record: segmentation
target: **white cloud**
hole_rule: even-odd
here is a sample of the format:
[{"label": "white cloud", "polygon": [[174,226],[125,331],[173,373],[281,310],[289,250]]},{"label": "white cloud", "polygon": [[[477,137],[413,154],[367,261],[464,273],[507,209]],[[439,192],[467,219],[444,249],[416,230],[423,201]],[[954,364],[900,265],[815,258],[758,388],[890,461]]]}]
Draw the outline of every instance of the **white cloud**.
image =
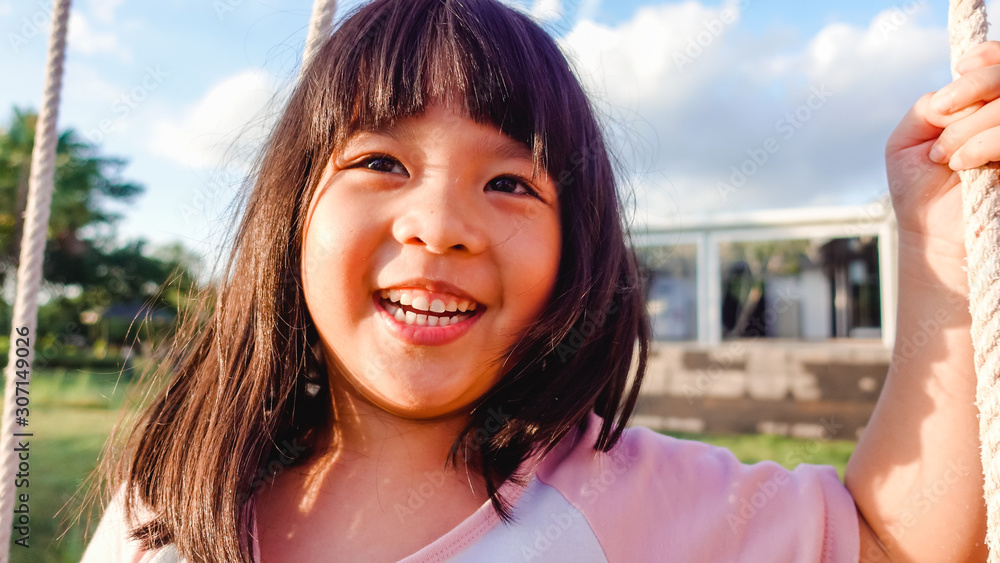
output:
[{"label": "white cloud", "polygon": [[542,21],[554,21],[559,19],[562,15],[562,11],[561,0],[536,0],[531,10],[531,15],[536,19]]},{"label": "white cloud", "polygon": [[577,14],[577,20],[592,20],[595,16],[601,4],[601,0],[582,0]]},{"label": "white cloud", "polygon": [[[81,102],[89,107],[89,116],[96,118],[103,118],[108,116],[99,114],[104,113],[111,114],[110,107],[115,99],[122,95],[122,88],[109,82],[104,72],[92,65],[85,62],[78,62],[73,64],[66,65],[64,79],[66,91],[71,94],[72,100]],[[97,108],[107,108],[106,112],[99,112]]]},{"label": "white cloud", "polygon": [[132,58],[130,50],[121,44],[116,33],[112,31],[99,31],[92,26],[88,18],[80,11],[72,10],[70,16],[67,42],[70,49],[88,55],[103,53],[114,54],[124,61],[128,61]]},{"label": "white cloud", "polygon": [[115,22],[115,13],[118,7],[122,4],[123,0],[90,0],[89,4],[90,12],[96,20],[109,26]]},{"label": "white cloud", "polygon": [[[640,221],[667,222],[674,216],[718,211],[867,201],[884,190],[883,149],[886,137],[911,104],[923,93],[938,87],[948,79],[946,30],[921,26],[919,11],[887,21],[893,14],[884,11],[863,27],[832,22],[806,41],[791,35],[755,35],[740,27],[735,2],[713,7],[691,1],[639,9],[631,20],[612,27],[581,20],[562,42],[599,107],[610,119],[612,144],[623,164],[623,172],[637,192]],[[728,182],[748,158],[752,172],[737,190],[719,192],[719,182]]]},{"label": "white cloud", "polygon": [[159,155],[192,167],[209,169],[221,166],[241,168],[251,161],[273,124],[273,115],[268,115],[269,105],[278,89],[263,71],[247,70],[218,81],[196,102],[178,114],[160,119],[153,126],[149,149]]}]

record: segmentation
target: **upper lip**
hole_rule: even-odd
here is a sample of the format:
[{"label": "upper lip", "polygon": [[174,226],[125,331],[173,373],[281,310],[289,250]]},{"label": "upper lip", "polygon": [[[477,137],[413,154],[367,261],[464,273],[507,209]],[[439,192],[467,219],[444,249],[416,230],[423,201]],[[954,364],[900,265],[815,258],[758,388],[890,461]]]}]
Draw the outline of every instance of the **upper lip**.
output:
[{"label": "upper lip", "polygon": [[461,300],[468,300],[474,302],[478,305],[482,305],[482,302],[474,296],[455,285],[445,281],[422,278],[413,278],[384,286],[379,289],[401,289],[414,288],[427,290],[429,292],[449,294]]}]

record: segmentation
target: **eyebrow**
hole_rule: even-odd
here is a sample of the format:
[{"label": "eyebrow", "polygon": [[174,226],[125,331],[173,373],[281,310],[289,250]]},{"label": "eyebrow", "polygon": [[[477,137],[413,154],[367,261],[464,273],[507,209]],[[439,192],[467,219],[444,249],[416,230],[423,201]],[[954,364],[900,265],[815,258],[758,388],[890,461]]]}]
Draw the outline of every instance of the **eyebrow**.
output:
[{"label": "eyebrow", "polygon": [[[506,136],[501,133],[502,137],[494,137],[484,142],[475,144],[470,148],[477,153],[494,154],[505,159],[534,161],[534,156],[531,150],[525,145]],[[385,135],[397,142],[402,142],[410,140],[415,136],[412,125],[405,123],[387,124],[372,131],[376,134]]]},{"label": "eyebrow", "polygon": [[[554,180],[548,177],[547,172],[544,167],[536,166],[534,155],[528,146],[501,133],[500,136],[493,136],[470,147],[472,151],[478,154],[493,154],[503,159],[527,161],[532,164],[531,180],[538,180],[544,178],[549,178],[548,184],[554,184]],[[378,135],[384,135],[399,143],[404,143],[413,139],[416,135],[410,123],[387,123],[366,132]],[[553,188],[548,187],[544,181],[535,186],[541,193],[545,194],[546,199],[550,197],[557,197],[558,189],[553,194]]]},{"label": "eyebrow", "polygon": [[490,140],[473,147],[473,149],[483,152],[495,154],[507,159],[534,161],[532,151],[527,146],[505,136],[502,138],[491,138]]}]

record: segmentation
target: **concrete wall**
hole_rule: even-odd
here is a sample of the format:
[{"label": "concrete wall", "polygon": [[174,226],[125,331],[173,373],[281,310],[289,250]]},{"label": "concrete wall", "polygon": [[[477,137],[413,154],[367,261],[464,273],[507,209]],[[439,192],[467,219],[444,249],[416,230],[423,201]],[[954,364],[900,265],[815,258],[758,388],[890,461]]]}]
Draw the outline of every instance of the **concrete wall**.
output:
[{"label": "concrete wall", "polygon": [[891,353],[878,340],[833,340],[820,343],[770,339],[730,341],[708,348],[692,343],[654,343],[634,423],[656,428],[694,432],[741,433],[769,432],[804,437],[856,439],[867,423],[885,379]]}]

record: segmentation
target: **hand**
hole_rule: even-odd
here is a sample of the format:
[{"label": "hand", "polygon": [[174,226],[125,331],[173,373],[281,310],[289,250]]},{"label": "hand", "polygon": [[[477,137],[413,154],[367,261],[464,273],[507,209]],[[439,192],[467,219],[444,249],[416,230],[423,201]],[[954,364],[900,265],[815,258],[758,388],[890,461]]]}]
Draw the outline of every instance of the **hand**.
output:
[{"label": "hand", "polygon": [[1000,161],[1000,61],[1000,42],[986,42],[973,49],[957,64],[961,77],[937,92],[924,95],[905,116],[888,141],[886,151],[890,190],[899,225],[901,244],[907,241],[924,248],[932,248],[939,257],[952,257],[964,260],[964,233],[960,181],[955,171],[974,168],[992,161]]}]

